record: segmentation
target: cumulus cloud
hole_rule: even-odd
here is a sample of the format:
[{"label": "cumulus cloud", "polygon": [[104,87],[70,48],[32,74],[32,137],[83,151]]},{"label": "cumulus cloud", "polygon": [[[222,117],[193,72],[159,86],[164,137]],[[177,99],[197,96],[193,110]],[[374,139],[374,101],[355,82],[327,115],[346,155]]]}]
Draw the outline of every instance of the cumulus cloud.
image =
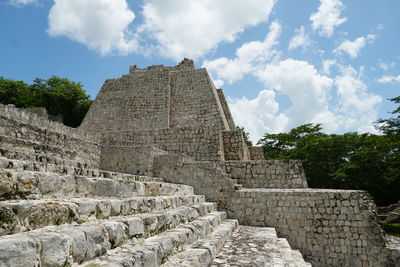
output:
[{"label": "cumulus cloud", "polygon": [[379,79],[378,80],[379,83],[396,83],[394,82],[400,83],[400,75],[398,76],[383,76]]},{"label": "cumulus cloud", "polygon": [[[349,131],[374,132],[373,123],[377,118],[377,108],[382,100],[380,96],[370,93],[366,85],[361,79],[362,74],[351,67],[341,67],[341,74],[334,78],[319,73],[313,65],[305,61],[287,59],[279,62],[266,64],[254,74],[258,79],[262,81],[266,89],[262,90],[258,96],[252,99],[244,98],[237,99],[228,98],[233,117],[238,124],[245,127],[249,132],[253,141],[259,140],[264,133],[285,132],[304,123],[321,123],[326,132]],[[277,94],[288,96],[292,105],[284,110],[280,109],[276,98]],[[338,100],[332,101],[332,96],[337,96]]]},{"label": "cumulus cloud", "polygon": [[[143,53],[157,53],[161,56],[177,60],[187,57],[196,59],[215,49],[222,42],[233,42],[241,32],[247,28],[267,21],[276,0],[238,0],[233,2],[228,0],[213,1],[209,0],[188,1],[180,0],[148,0],[144,1],[141,14],[143,18],[142,24],[134,26],[130,24],[135,20],[135,14],[129,8],[126,0],[55,0],[48,17],[49,21],[48,33],[52,36],[65,36],[75,41],[82,43],[103,55],[115,52],[122,54],[126,54],[136,51]],[[15,2],[30,2],[38,0],[9,0]]]},{"label": "cumulus cloud", "polygon": [[9,0],[8,3],[9,4],[10,4],[17,7],[21,7],[25,5],[34,4],[38,2],[38,0]]},{"label": "cumulus cloud", "polygon": [[234,59],[230,59],[223,57],[212,60],[205,60],[203,63],[203,67],[207,68],[212,74],[216,74],[217,77],[226,81],[231,84],[243,78],[243,76],[255,70],[255,66],[266,62],[278,53],[272,49],[273,47],[278,44],[278,39],[281,32],[281,26],[276,20],[270,24],[269,32],[263,41],[252,41],[244,44],[236,50],[236,56]]},{"label": "cumulus cloud", "polygon": [[256,98],[252,99],[249,99],[245,97],[238,99],[233,98],[228,98],[229,107],[236,124],[246,129],[250,134],[251,140],[255,143],[266,133],[277,133],[286,130],[288,121],[289,119],[283,114],[278,114],[279,109],[279,105],[276,100],[276,93],[272,90],[261,90]]},{"label": "cumulus cloud", "polygon": [[113,52],[124,54],[128,54],[137,48],[137,42],[130,34],[128,27],[135,18],[135,14],[130,10],[125,0],[84,0],[56,0],[48,15],[49,24],[48,33],[52,36],[65,36],[73,40],[84,44],[103,55]]},{"label": "cumulus cloud", "polygon": [[332,66],[334,66],[336,64],[336,60],[327,59],[329,60],[323,60],[322,73],[323,73],[327,75],[330,75]]},{"label": "cumulus cloud", "polygon": [[312,27],[314,30],[318,30],[321,36],[330,37],[332,36],[335,28],[345,22],[348,18],[343,18],[341,13],[343,9],[343,3],[339,0],[320,0],[320,5],[317,12],[312,14],[310,17],[312,23]]},{"label": "cumulus cloud", "polygon": [[342,69],[342,74],[335,78],[335,85],[337,89],[337,94],[339,98],[339,111],[342,115],[342,119],[341,119],[344,129],[355,129],[361,132],[373,131],[372,124],[377,118],[377,105],[382,102],[382,98],[379,96],[368,92],[366,84],[359,79],[359,74],[353,67],[347,67]]},{"label": "cumulus cloud", "polygon": [[288,96],[293,104],[291,107],[284,111],[284,115],[289,119],[287,126],[290,129],[299,125],[313,120],[317,113],[328,111],[328,103],[333,83],[332,79],[326,76],[320,75],[313,65],[309,64],[308,62],[291,59],[287,59],[276,64],[270,64],[259,71],[258,76],[264,83],[267,88],[271,88]]},{"label": "cumulus cloud", "polygon": [[294,48],[302,47],[304,48],[311,45],[311,41],[309,36],[306,34],[304,26],[303,26],[295,31],[296,33],[291,40],[289,44],[289,50],[296,49]]},{"label": "cumulus cloud", "polygon": [[345,40],[332,52],[337,53],[343,52],[346,53],[352,58],[357,58],[361,50],[367,43],[371,43],[375,40],[376,36],[377,35],[370,34],[365,37],[360,37],[353,41]]},{"label": "cumulus cloud", "polygon": [[395,66],[395,62],[382,62],[380,59],[378,65],[382,70],[386,71],[394,67]]},{"label": "cumulus cloud", "polygon": [[231,42],[247,27],[256,25],[267,20],[276,0],[239,0],[235,1],[225,0],[218,1],[208,0],[187,1],[185,0],[149,0],[144,3],[143,10],[144,24],[140,31],[149,33],[151,37],[158,42],[157,48],[163,56],[177,60],[184,58],[182,57],[198,58],[215,48],[221,41]]}]

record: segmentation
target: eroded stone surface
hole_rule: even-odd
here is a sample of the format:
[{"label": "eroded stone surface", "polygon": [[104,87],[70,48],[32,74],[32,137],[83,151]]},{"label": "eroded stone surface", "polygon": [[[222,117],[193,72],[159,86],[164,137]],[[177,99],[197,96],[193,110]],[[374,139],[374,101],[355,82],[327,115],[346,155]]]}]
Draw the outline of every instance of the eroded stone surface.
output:
[{"label": "eroded stone surface", "polygon": [[[280,244],[276,235],[275,229],[271,228],[239,226],[237,230],[233,232],[231,239],[227,241],[219,253],[214,259],[211,265],[212,267],[245,266],[259,267],[266,266],[310,266],[310,264],[305,263],[302,257],[291,250],[290,247],[286,247]],[[289,253],[285,253],[285,249],[289,249]]]},{"label": "eroded stone surface", "polygon": [[[220,223],[226,218],[226,213],[207,215],[215,206],[184,207],[159,200],[160,195],[173,196],[192,196],[194,192],[203,194],[231,216],[246,224],[276,227],[280,236],[284,236],[312,262],[319,266],[396,266],[399,249],[384,246],[383,234],[376,221],[375,207],[364,192],[356,191],[303,189],[307,186],[300,162],[264,161],[259,149],[247,147],[241,134],[236,129],[222,91],[217,91],[205,69],[195,69],[192,61],[185,59],[176,67],[152,66],[145,69],[131,68],[130,73],[118,79],[107,80],[81,127],[91,133],[76,129],[72,129],[11,106],[0,105],[0,200],[4,201],[0,206],[0,233],[13,235],[0,237],[0,264],[15,266],[35,266],[39,264],[51,266],[68,266],[72,264],[82,264],[96,256],[94,263],[104,266],[155,266],[176,255],[178,266],[202,266],[216,256],[231,232],[230,227]],[[301,257],[299,252],[291,249],[286,239],[277,238],[275,243],[281,256],[275,254],[273,247],[261,247],[261,241],[250,242],[248,247],[233,246],[242,257],[236,260],[243,266],[269,260],[257,258],[250,264],[246,253],[254,253],[269,249],[270,264],[296,266]],[[166,181],[181,185],[164,183],[159,178],[141,177],[134,174],[150,174],[162,176]],[[224,258],[215,258],[215,264],[224,264]],[[45,226],[70,222],[69,226]],[[139,197],[155,197],[142,202]],[[126,171],[132,174],[120,174],[112,171]],[[26,201],[13,205],[12,201],[22,200]],[[268,187],[277,189],[260,189],[256,187]],[[249,239],[252,234],[243,230]],[[183,206],[194,204],[183,201]],[[12,234],[21,231],[28,231],[23,234]],[[108,170],[99,170],[102,165]]]}]

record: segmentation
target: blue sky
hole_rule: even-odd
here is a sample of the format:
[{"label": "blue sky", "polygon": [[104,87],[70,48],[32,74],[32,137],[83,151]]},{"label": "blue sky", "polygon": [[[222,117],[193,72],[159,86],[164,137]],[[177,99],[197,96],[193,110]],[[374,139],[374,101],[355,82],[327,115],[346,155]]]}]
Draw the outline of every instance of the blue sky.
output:
[{"label": "blue sky", "polygon": [[294,1],[274,0],[142,0],[1,0],[0,5],[0,76],[30,83],[36,77],[46,78],[55,75],[81,82],[88,93],[95,97],[105,79],[119,77],[127,72],[130,65],[144,67],[155,64],[175,65],[185,57],[193,58],[197,67],[207,67],[217,87],[223,88],[236,123],[249,131],[253,140],[258,140],[264,133],[285,132],[296,126],[309,122],[322,123],[326,132],[341,133],[350,131],[375,132],[373,123],[378,118],[391,116],[387,113],[395,108],[387,99],[400,95],[400,15],[400,0],[298,0]]}]

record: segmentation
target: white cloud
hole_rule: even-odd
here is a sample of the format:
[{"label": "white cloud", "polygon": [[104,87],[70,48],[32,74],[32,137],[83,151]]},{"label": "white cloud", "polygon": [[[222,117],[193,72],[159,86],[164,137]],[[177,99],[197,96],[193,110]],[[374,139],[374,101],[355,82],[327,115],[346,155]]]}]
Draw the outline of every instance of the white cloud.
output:
[{"label": "white cloud", "polygon": [[343,3],[339,0],[320,0],[320,5],[317,12],[311,15],[310,18],[312,22],[312,26],[314,30],[319,30],[319,34],[322,36],[331,37],[333,34],[335,28],[345,22],[348,18],[341,18],[341,13],[343,9]]},{"label": "white cloud", "polygon": [[395,62],[391,62],[385,63],[387,62],[382,62],[380,59],[378,65],[382,70],[386,71],[394,67],[395,66]]},{"label": "white cloud", "polygon": [[129,34],[128,25],[134,20],[135,15],[129,8],[125,0],[65,0],[56,0],[49,14],[49,24],[48,33],[52,36],[65,36],[73,40],[84,44],[103,55],[108,53],[117,52],[123,54],[127,54],[133,51],[137,48],[137,41]]},{"label": "white cloud", "polygon": [[270,64],[259,71],[258,76],[264,83],[267,88],[273,89],[288,96],[293,104],[291,107],[284,111],[284,115],[289,119],[287,126],[287,130],[304,123],[312,121],[317,114],[328,111],[328,102],[330,98],[330,92],[334,81],[330,78],[319,74],[313,65],[309,64],[308,62],[291,59],[287,59],[276,64]]},{"label": "white cloud", "polygon": [[149,33],[158,43],[158,50],[163,56],[177,60],[184,58],[182,57],[198,58],[215,48],[221,41],[231,42],[247,27],[256,25],[267,20],[276,0],[238,0],[234,1],[226,0],[215,1],[211,0],[199,0],[195,1],[177,0],[149,0],[144,3],[143,10],[144,24],[140,31]]},{"label": "white cloud", "polygon": [[311,45],[311,41],[309,35],[305,33],[305,29],[303,25],[302,27],[296,30],[296,34],[291,40],[289,44],[289,50],[296,49],[294,48],[302,47],[304,48]]},{"label": "white cloud", "polygon": [[400,83],[400,75],[398,76],[383,76],[379,79],[378,80],[379,83],[393,83],[395,82]]},{"label": "white cloud", "polygon": [[256,98],[252,99],[249,99],[245,97],[237,99],[228,98],[230,110],[235,120],[235,123],[240,126],[245,128],[250,134],[251,140],[255,143],[266,133],[276,133],[284,131],[287,127],[288,119],[284,114],[278,114],[279,109],[279,105],[276,100],[276,93],[272,90],[261,90]]},{"label": "white cloud", "polygon": [[[365,83],[361,81],[362,71],[357,71],[351,67],[341,67],[341,73],[336,79],[320,74],[313,65],[307,62],[291,59],[287,59],[280,62],[267,64],[260,68],[254,75],[264,83],[266,90],[262,90],[258,96],[252,99],[245,98],[237,99],[228,98],[233,116],[238,125],[244,126],[249,132],[253,141],[257,141],[265,133],[286,132],[293,128],[305,123],[321,123],[325,132],[351,131],[368,132],[374,132],[373,123],[377,118],[377,109],[382,100],[380,96],[370,93]],[[288,109],[280,110],[276,97],[277,93],[287,96],[292,104]],[[338,97],[333,101],[334,96]]]},{"label": "white cloud", "polygon": [[344,52],[348,54],[351,58],[357,58],[361,49],[368,43],[372,43],[375,39],[377,35],[375,35],[370,34],[365,37],[360,37],[353,41],[346,40],[341,43],[333,52],[336,53]]},{"label": "white cloud", "polygon": [[9,4],[14,5],[12,6],[20,7],[26,5],[34,4],[38,2],[37,0],[9,0],[8,3]]},{"label": "white cloud", "polygon": [[215,73],[218,78],[228,81],[230,84],[243,78],[244,75],[254,71],[256,65],[265,63],[278,53],[272,49],[278,42],[281,31],[281,25],[275,21],[270,24],[269,31],[263,42],[255,41],[245,43],[236,50],[236,58],[232,59],[229,59],[225,57],[219,58],[212,60],[205,60],[202,67],[206,67],[211,73]]},{"label": "white cloud", "polygon": [[336,60],[324,60],[323,63],[322,73],[327,74],[325,75],[330,75],[331,71],[331,67],[335,65],[336,64]]},{"label": "white cloud", "polygon": [[376,121],[378,112],[377,107],[382,101],[381,97],[368,92],[366,84],[361,81],[359,77],[359,73],[351,67],[343,68],[341,75],[335,78],[335,85],[337,89],[337,94],[339,98],[339,106],[338,110],[342,115],[342,119],[341,119],[344,129],[355,129],[360,132],[372,131],[372,125],[374,121]]}]

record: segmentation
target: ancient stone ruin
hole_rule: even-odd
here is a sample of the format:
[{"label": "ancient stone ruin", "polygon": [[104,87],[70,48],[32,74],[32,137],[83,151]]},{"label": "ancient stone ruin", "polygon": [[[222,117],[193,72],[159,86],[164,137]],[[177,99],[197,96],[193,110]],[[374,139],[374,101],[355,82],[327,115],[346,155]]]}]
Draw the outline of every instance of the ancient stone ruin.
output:
[{"label": "ancient stone ruin", "polygon": [[185,59],[176,67],[152,66],[142,70],[133,65],[127,75],[106,81],[79,129],[74,129],[14,107],[0,105],[0,266],[262,266],[395,266],[399,266],[399,250],[386,246],[384,234],[378,223],[374,205],[365,191],[308,189],[301,161],[265,161],[259,148],[246,146],[241,132],[236,129],[222,90],[216,89],[205,69],[195,69],[191,60]]}]

